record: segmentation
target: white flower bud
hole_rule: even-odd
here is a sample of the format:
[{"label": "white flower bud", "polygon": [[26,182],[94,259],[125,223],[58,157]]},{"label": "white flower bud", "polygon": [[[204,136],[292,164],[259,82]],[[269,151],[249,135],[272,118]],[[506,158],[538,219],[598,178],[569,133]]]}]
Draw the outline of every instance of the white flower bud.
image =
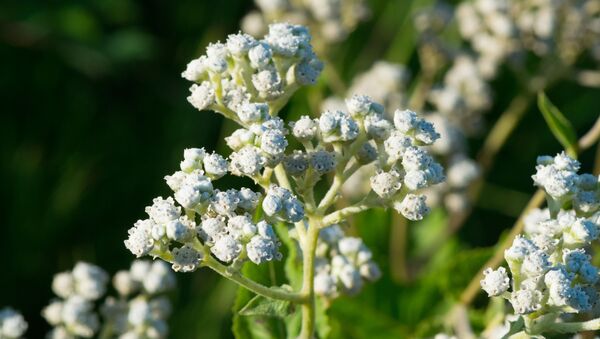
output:
[{"label": "white flower bud", "polygon": [[350,98],[345,100],[346,105],[351,116],[355,118],[360,117],[377,114],[383,114],[383,106],[379,104],[374,102],[370,97],[362,95],[354,95]]},{"label": "white flower bud", "polygon": [[370,180],[371,186],[374,192],[380,197],[385,199],[390,198],[396,194],[400,189],[402,185],[401,180],[400,174],[394,170],[389,171],[391,172],[380,172],[371,177]]},{"label": "white flower bud", "polygon": [[367,280],[372,282],[378,280],[381,276],[382,274],[379,266],[374,262],[372,260],[361,265],[359,269],[360,271],[361,276]]},{"label": "white flower bud", "polygon": [[231,235],[226,234],[216,239],[214,244],[211,248],[211,252],[221,261],[227,263],[231,262],[238,257],[242,250],[242,244]]},{"label": "white flower bud", "polygon": [[228,166],[228,162],[220,155],[216,153],[214,153],[205,156],[203,160],[204,168],[206,173],[210,178],[214,180],[223,177],[227,172]]},{"label": "white flower bud", "polygon": [[179,248],[174,248],[172,251],[173,256],[172,269],[177,272],[191,272],[196,270],[199,266],[204,254],[195,250],[195,249],[188,245],[185,245]]},{"label": "white flower bud", "polygon": [[168,175],[164,177],[165,180],[167,184],[174,192],[178,191],[181,187],[183,182],[186,177],[187,176],[185,172],[181,171],[177,171],[171,175]]},{"label": "white flower bud", "polygon": [[239,197],[236,190],[229,190],[227,191],[216,191],[212,198],[210,202],[210,206],[211,210],[220,215],[227,216],[234,215],[235,210],[237,209],[237,205],[239,201]]},{"label": "white flower bud", "polygon": [[186,215],[178,219],[170,221],[166,225],[166,234],[169,239],[182,243],[189,241],[194,236],[195,224],[194,222],[190,220]]},{"label": "white flower bud", "polygon": [[536,290],[520,290],[512,292],[510,301],[516,314],[527,314],[532,313],[541,309],[542,292]]},{"label": "white flower bud", "polygon": [[411,140],[399,131],[392,131],[388,138],[384,142],[384,147],[387,154],[390,160],[395,162],[401,159],[404,152],[407,147],[411,146]]},{"label": "white flower bud", "polygon": [[292,129],[292,135],[299,140],[311,140],[316,136],[317,132],[317,123],[312,119],[307,116],[303,116],[295,122],[290,122],[290,126]]},{"label": "white flower bud", "polygon": [[257,148],[249,145],[244,147],[240,150],[231,154],[230,157],[231,164],[230,162],[231,170],[232,174],[239,176],[245,175],[250,176],[254,176],[259,174],[264,167],[266,163],[266,159],[262,156]]},{"label": "white flower bud", "polygon": [[150,217],[153,221],[159,224],[165,224],[171,220],[175,220],[179,218],[181,214],[181,208],[174,205],[174,200],[170,197],[163,199],[162,197],[158,197],[153,200],[153,205],[146,207],[145,211]]},{"label": "white flower bud", "polygon": [[133,227],[128,230],[128,239],[124,241],[126,248],[130,250],[136,257],[140,257],[149,253],[154,247],[154,240],[152,237],[151,232],[155,225],[154,222],[149,219],[144,220],[139,220],[135,223]]},{"label": "white flower bud", "polygon": [[426,197],[423,195],[407,194],[401,202],[395,201],[393,205],[393,208],[400,213],[405,217],[410,220],[421,220],[425,215],[429,213],[429,209],[426,204]]},{"label": "white flower bud", "polygon": [[392,124],[380,114],[374,114],[366,117],[364,121],[365,129],[368,137],[377,141],[377,142],[381,142],[389,137],[392,130]]},{"label": "white flower bud", "polygon": [[330,298],[336,297],[338,293],[336,283],[334,279],[331,275],[324,271],[316,274],[314,280],[314,289],[316,294]]},{"label": "white flower bud", "polygon": [[240,240],[247,239],[255,235],[257,231],[257,227],[252,222],[250,216],[246,215],[237,215],[229,219],[227,223],[227,230],[229,235],[233,236],[236,240]]},{"label": "white flower bud", "polygon": [[251,67],[258,69],[262,69],[266,67],[270,63],[272,59],[272,52],[270,47],[267,43],[260,42],[249,50],[248,55],[250,62]]},{"label": "white flower bud", "polygon": [[249,212],[251,212],[255,210],[257,206],[261,196],[260,192],[255,192],[248,188],[242,188],[239,190],[238,197],[239,197],[238,208],[241,208]]},{"label": "white flower bud", "polygon": [[245,34],[239,33],[241,34],[232,34],[228,36],[226,43],[228,51],[233,55],[239,57],[243,56],[248,53],[250,49],[257,45],[259,43],[251,35]]},{"label": "white flower bud", "polygon": [[126,297],[134,293],[139,287],[139,283],[134,280],[131,275],[129,271],[122,270],[117,272],[114,276],[112,282],[113,280],[113,285],[116,291],[122,296]]},{"label": "white flower bud", "polygon": [[266,69],[252,75],[252,83],[253,85],[259,93],[260,97],[267,100],[272,100],[278,97],[282,94],[282,88],[283,86],[282,81],[276,71],[271,69]]},{"label": "white flower bud", "polygon": [[306,171],[308,167],[308,158],[306,154],[300,151],[296,150],[291,154],[285,156],[283,160],[283,165],[287,173],[292,176],[299,176],[303,175]]},{"label": "white flower bud", "polygon": [[277,129],[267,129],[260,137],[261,142],[260,146],[261,150],[268,154],[272,156],[280,156],[284,153],[288,143],[282,131]]},{"label": "white flower bud", "polygon": [[259,123],[263,121],[268,119],[269,115],[269,106],[264,103],[245,103],[240,106],[239,110],[238,115],[241,121],[245,123]]},{"label": "white flower bud", "polygon": [[23,336],[27,329],[28,325],[23,316],[19,313],[11,308],[8,307],[0,310],[0,337],[8,339],[19,338]]},{"label": "white flower bud", "polygon": [[335,153],[330,152],[323,150],[319,150],[314,152],[310,153],[310,164],[313,169],[318,173],[316,174],[322,175],[330,172],[334,170],[337,164]]},{"label": "white flower bud", "polygon": [[207,81],[203,81],[200,85],[194,84],[190,87],[191,94],[187,98],[188,102],[190,102],[193,106],[199,110],[204,110],[206,109],[215,102],[215,91],[211,84]]},{"label": "white flower bud", "polygon": [[244,147],[253,144],[256,136],[252,131],[242,128],[235,131],[229,136],[225,138],[226,143],[232,150],[237,151],[241,150]]},{"label": "white flower bud", "polygon": [[206,60],[206,56],[199,57],[201,58],[195,59],[188,63],[185,71],[181,74],[183,78],[187,79],[187,80],[196,82],[202,79],[206,76],[206,66],[205,64]]},{"label": "white flower bud", "polygon": [[228,51],[226,45],[222,43],[212,43],[207,46],[206,51],[206,57],[207,55],[206,63],[207,67],[214,72],[219,73],[224,73],[227,69],[227,57]]},{"label": "white flower bud", "polygon": [[524,258],[521,270],[523,275],[527,277],[533,277],[540,276],[544,274],[548,271],[551,266],[551,264],[548,259],[548,255],[540,250],[532,251]]},{"label": "white flower bud", "polygon": [[280,259],[281,255],[278,251],[278,245],[272,239],[258,235],[253,237],[252,237],[250,241],[246,246],[248,257],[252,262],[258,265],[262,263],[267,261],[271,261],[275,259]]},{"label": "white flower bud", "polygon": [[327,111],[322,113],[319,119],[319,127],[323,141],[325,142],[348,141],[353,140],[359,135],[359,129],[357,123],[349,116],[345,113],[340,111]]},{"label": "white flower bud", "polygon": [[200,228],[199,233],[204,240],[212,243],[226,232],[226,225],[224,221],[223,217],[217,217],[215,218],[207,218],[202,221]]},{"label": "white flower bud", "polygon": [[484,277],[480,282],[482,289],[486,291],[490,297],[494,296],[498,296],[505,292],[509,289],[510,285],[510,280],[506,271],[505,267],[500,267],[496,270],[489,268],[483,271]]},{"label": "white flower bud", "polygon": [[58,296],[65,299],[69,297],[75,293],[75,281],[71,273],[72,272],[60,272],[62,273],[55,274],[52,283],[52,291]]},{"label": "white flower bud", "polygon": [[58,326],[62,321],[62,316],[63,302],[56,300],[54,300],[42,310],[42,315],[49,324],[53,326]]}]

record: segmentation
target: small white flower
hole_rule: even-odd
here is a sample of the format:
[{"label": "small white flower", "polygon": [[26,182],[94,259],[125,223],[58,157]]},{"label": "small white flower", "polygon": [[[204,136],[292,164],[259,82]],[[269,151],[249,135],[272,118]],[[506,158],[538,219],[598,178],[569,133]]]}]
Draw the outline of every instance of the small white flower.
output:
[{"label": "small white flower", "polygon": [[250,61],[250,65],[254,68],[259,69],[265,68],[272,60],[272,52],[270,47],[267,43],[260,42],[249,50],[248,55]]},{"label": "small white flower", "polygon": [[203,160],[204,168],[205,172],[210,178],[214,180],[220,178],[226,174],[228,169],[228,162],[220,155],[216,153],[209,154],[211,155],[206,155]]},{"label": "small white flower", "polygon": [[203,258],[203,253],[197,251],[193,248],[188,245],[185,245],[179,248],[174,248],[172,251],[173,256],[172,269],[177,272],[190,272],[195,271],[199,267],[200,263]]},{"label": "small white flower", "polygon": [[335,153],[323,150],[319,150],[309,154],[311,167],[320,175],[328,173],[334,170],[337,164]]},{"label": "small white flower", "polygon": [[267,104],[263,103],[245,103],[240,106],[239,110],[238,115],[241,121],[245,123],[259,123],[265,120],[269,117],[269,108]]},{"label": "small white flower", "polygon": [[28,329],[28,325],[23,316],[19,313],[11,308],[6,308],[0,310],[0,337],[8,339],[18,338],[22,337],[27,330]]},{"label": "small white flower", "polygon": [[211,84],[207,81],[203,81],[200,85],[194,84],[190,87],[191,94],[186,98],[196,109],[200,110],[204,110],[206,109],[215,102],[215,91]]},{"label": "small white flower", "polygon": [[264,167],[266,163],[266,159],[260,154],[260,150],[253,146],[248,145],[244,147],[237,152],[232,153],[230,156],[230,165],[232,174],[240,176],[245,175],[250,176],[254,176],[259,174],[259,173]]},{"label": "small white flower", "polygon": [[520,290],[512,292],[510,301],[516,313],[521,314],[528,314],[539,310],[543,306],[541,305],[542,293],[537,290]]},{"label": "small white flower", "polygon": [[186,67],[186,70],[181,74],[183,78],[187,79],[187,80],[196,82],[206,76],[206,66],[205,64],[206,60],[206,56],[201,56],[200,58],[192,60]]},{"label": "small white flower", "polygon": [[400,174],[396,170],[392,170],[388,172],[380,172],[371,177],[370,180],[371,186],[374,192],[380,197],[385,199],[390,198],[398,192],[402,186]]},{"label": "small white flower", "polygon": [[370,97],[363,95],[354,95],[350,98],[345,100],[346,105],[351,116],[355,118],[360,117],[376,114],[383,114],[383,106],[373,101]]},{"label": "small white flower", "polygon": [[292,129],[292,135],[299,140],[312,140],[316,135],[318,130],[317,128],[317,124],[314,120],[307,116],[300,116],[302,117],[298,120],[289,124]]},{"label": "small white flower", "polygon": [[393,204],[394,209],[400,213],[405,217],[410,220],[421,220],[425,215],[429,213],[429,209],[426,204],[426,197],[423,195],[407,194],[401,202],[396,201]]},{"label": "small white flower", "polygon": [[248,53],[250,49],[257,45],[259,43],[253,37],[247,34],[243,34],[232,34],[228,36],[226,44],[228,50],[232,55],[240,57]]},{"label": "small white flower", "polygon": [[162,197],[158,197],[153,200],[153,205],[146,207],[145,211],[150,217],[153,221],[159,224],[165,224],[170,221],[175,220],[179,218],[181,214],[181,208],[174,205],[174,200],[170,197],[163,199]]},{"label": "small white flower", "polygon": [[500,267],[496,270],[489,268],[484,271],[484,278],[480,281],[482,289],[486,291],[490,297],[494,296],[498,296],[505,292],[509,289],[510,285],[510,280],[506,271],[505,267]]},{"label": "small white flower", "polygon": [[231,235],[226,234],[216,239],[215,244],[211,248],[211,252],[221,261],[227,263],[231,262],[238,257],[242,250],[242,244]]}]

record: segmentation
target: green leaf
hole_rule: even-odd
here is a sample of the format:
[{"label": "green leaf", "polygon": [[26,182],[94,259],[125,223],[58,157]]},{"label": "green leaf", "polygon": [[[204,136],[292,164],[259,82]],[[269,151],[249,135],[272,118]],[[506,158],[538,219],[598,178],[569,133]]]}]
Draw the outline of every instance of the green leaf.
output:
[{"label": "green leaf", "polygon": [[576,158],[578,153],[577,138],[576,132],[570,122],[560,111],[547,97],[542,91],[538,95],[538,106],[545,120],[551,131],[564,148],[569,156]]},{"label": "green leaf", "polygon": [[316,330],[319,338],[323,339],[328,338],[331,331],[331,327],[329,321],[329,317],[327,313],[326,301],[319,297],[316,300],[315,310],[316,312],[316,318],[315,320]]},{"label": "green leaf", "polygon": [[284,318],[292,313],[293,313],[293,307],[289,301],[271,299],[263,296],[257,295],[248,302],[238,313],[244,316],[260,316],[275,317]]},{"label": "green leaf", "polygon": [[[285,327],[280,318],[261,315],[244,316],[239,313],[249,302],[255,298],[255,294],[240,286],[237,292],[235,303],[233,307],[233,318],[232,331],[235,337],[239,339],[272,339],[285,337]],[[270,284],[270,274],[268,265],[255,265],[251,263],[246,263],[242,269],[242,274],[247,277],[261,283]]]},{"label": "green leaf", "polygon": [[519,316],[516,320],[512,321],[509,322],[509,331],[503,337],[503,339],[511,338],[509,337],[512,335],[518,333],[524,330],[525,326],[524,320],[522,316]]}]

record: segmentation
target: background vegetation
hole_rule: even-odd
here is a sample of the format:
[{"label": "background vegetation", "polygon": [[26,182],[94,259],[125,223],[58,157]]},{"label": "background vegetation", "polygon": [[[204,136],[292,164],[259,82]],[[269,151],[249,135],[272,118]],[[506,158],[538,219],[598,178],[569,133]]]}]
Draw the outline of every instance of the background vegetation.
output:
[{"label": "background vegetation", "polygon": [[[219,150],[223,122],[217,114],[196,111],[186,100],[188,83],[179,76],[188,61],[201,54],[206,44],[238,30],[241,17],[254,6],[250,1],[160,1],[98,0],[90,1],[4,1],[0,6],[0,82],[3,108],[0,117],[0,255],[3,267],[0,282],[0,305],[10,305],[22,311],[30,324],[29,338],[41,338],[48,328],[39,312],[51,297],[50,284],[53,273],[70,268],[78,259],[93,262],[112,272],[128,267],[133,257],[122,244],[130,225],[143,215],[143,208],[157,195],[169,193],[162,177],[176,169],[184,147],[203,147]],[[357,297],[337,300],[330,308],[332,336],[348,338],[425,336],[450,301],[457,296],[485,260],[503,232],[510,227],[534,189],[530,177],[538,154],[555,154],[561,149],[534,105],[500,153],[473,214],[461,231],[442,247],[417,280],[393,281],[390,271],[390,214],[381,210],[357,217],[354,224],[383,268],[384,277]],[[410,6],[425,6],[433,1],[396,1],[372,0],[372,18],[357,29],[343,44],[331,52],[335,67],[346,81],[380,58],[417,67],[410,26]],[[171,319],[172,338],[211,338],[231,336],[231,313],[236,287],[207,269],[191,274],[178,274],[179,289],[173,297],[175,312]],[[589,128],[600,112],[599,91],[563,81],[548,92],[548,96],[567,115],[580,135]],[[445,221],[442,211],[435,211],[427,222],[410,227],[408,255],[415,258]],[[486,118],[490,126],[514,95],[514,79],[502,75],[493,84],[496,104]],[[289,106],[296,105],[293,114],[308,108],[307,91],[301,91]],[[592,171],[595,149],[581,155],[584,171]],[[474,155],[482,140],[473,139],[471,149]],[[473,313],[475,323],[483,314]]]}]

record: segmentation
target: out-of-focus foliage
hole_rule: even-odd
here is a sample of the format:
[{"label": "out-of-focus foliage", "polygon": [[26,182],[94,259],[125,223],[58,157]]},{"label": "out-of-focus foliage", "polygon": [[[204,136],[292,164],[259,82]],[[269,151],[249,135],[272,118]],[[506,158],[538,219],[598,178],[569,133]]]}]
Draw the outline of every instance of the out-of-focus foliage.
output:
[{"label": "out-of-focus foliage", "polygon": [[[221,134],[232,129],[215,114],[199,113],[185,101],[188,83],[178,76],[189,59],[201,54],[205,45],[239,29],[239,21],[254,6],[248,1],[162,1],[98,0],[83,2],[48,2],[4,1],[0,6],[0,58],[3,66],[0,75],[3,108],[0,117],[0,253],[4,264],[0,288],[0,305],[9,305],[22,310],[30,325],[27,337],[40,338],[48,329],[39,312],[51,297],[50,284],[53,273],[69,268],[78,260],[88,260],[112,272],[127,266],[133,259],[122,243],[127,230],[155,194],[169,191],[161,177],[177,166],[182,148],[194,146],[220,149]],[[447,219],[441,211],[435,211],[428,220],[410,225],[406,234],[391,231],[397,226],[388,211],[370,211],[353,219],[351,233],[359,234],[373,252],[385,275],[377,283],[368,285],[359,296],[337,299],[326,312],[330,315],[328,330],[332,338],[393,338],[433,336],[443,323],[442,315],[491,253],[490,249],[512,223],[534,189],[530,177],[537,154],[553,154],[561,149],[534,105],[501,152],[487,180],[475,210],[465,227],[436,251],[425,268],[419,259]],[[379,59],[405,63],[418,71],[412,15],[418,8],[431,5],[433,0],[375,1],[369,1],[372,13],[344,42],[328,51],[330,60],[346,82]],[[204,269],[192,274],[178,274],[179,290],[174,297],[174,313],[170,320],[171,338],[213,338],[231,336],[231,308],[245,304],[253,295],[241,292],[231,283]],[[598,90],[584,88],[566,80],[546,92],[581,136],[600,113]],[[493,83],[496,103],[487,118],[490,125],[515,94],[514,79],[502,73]],[[321,80],[315,87],[300,91],[288,106],[287,115],[298,116],[312,108],[325,86]],[[397,262],[392,250],[403,242],[408,243],[409,279],[398,283],[389,272]],[[580,156],[584,172],[591,172],[594,156],[591,150]],[[248,331],[243,323],[253,319],[237,315],[234,321],[235,331]],[[273,269],[278,283],[285,281],[283,263]],[[473,324],[484,327],[484,313],[472,313]],[[285,323],[271,318],[263,326],[279,326],[285,332]],[[473,154],[480,146],[481,138],[472,139]]]}]

